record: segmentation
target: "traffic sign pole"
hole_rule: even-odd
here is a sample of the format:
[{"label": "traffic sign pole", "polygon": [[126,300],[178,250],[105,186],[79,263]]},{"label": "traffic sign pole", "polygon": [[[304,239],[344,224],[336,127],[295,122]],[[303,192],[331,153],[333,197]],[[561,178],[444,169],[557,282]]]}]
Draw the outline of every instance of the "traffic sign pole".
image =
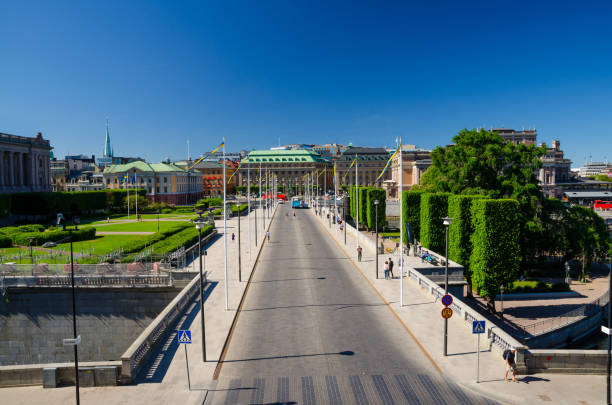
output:
[{"label": "traffic sign pole", "polygon": [[477,340],[477,377],[476,382],[479,383],[479,369],[480,347],[480,335],[484,333],[486,329],[485,326],[485,321],[473,321],[473,331],[472,329],[473,334],[477,334],[478,335]]},{"label": "traffic sign pole", "polygon": [[183,345],[185,349],[186,368],[187,372],[188,388],[189,391],[191,391],[190,380],[189,368],[188,361],[187,348],[187,344]]},{"label": "traffic sign pole", "polygon": [[480,348],[480,334],[481,336],[480,332],[478,335],[477,344],[477,381],[475,382],[479,383],[479,366]]}]

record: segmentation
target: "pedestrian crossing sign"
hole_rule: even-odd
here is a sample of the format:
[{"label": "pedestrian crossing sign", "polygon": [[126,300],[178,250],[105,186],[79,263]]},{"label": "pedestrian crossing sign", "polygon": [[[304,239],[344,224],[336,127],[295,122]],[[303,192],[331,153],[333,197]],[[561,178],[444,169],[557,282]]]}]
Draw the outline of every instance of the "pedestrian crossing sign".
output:
[{"label": "pedestrian crossing sign", "polygon": [[485,322],[484,320],[482,321],[473,321],[473,334],[481,334],[485,333],[486,328],[485,327]]},{"label": "pedestrian crossing sign", "polygon": [[181,344],[191,344],[192,342],[191,335],[191,331],[189,330],[178,330],[178,343]]}]

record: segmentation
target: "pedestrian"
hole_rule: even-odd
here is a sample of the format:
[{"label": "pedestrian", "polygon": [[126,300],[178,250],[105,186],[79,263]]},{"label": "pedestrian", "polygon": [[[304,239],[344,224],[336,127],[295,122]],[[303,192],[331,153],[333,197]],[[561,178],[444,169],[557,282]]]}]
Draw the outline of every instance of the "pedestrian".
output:
[{"label": "pedestrian", "polygon": [[360,245],[358,245],[357,250],[358,257],[358,261],[361,262],[362,258],[362,249]]},{"label": "pedestrian", "polygon": [[391,279],[395,278],[394,277],[393,270],[394,263],[390,257],[389,259],[389,274]]},{"label": "pedestrian", "polygon": [[518,382],[516,379],[516,365],[515,360],[516,348],[511,348],[504,350],[503,354],[503,358],[506,363],[506,369],[504,377],[504,381],[508,382],[508,372],[512,372],[512,382]]},{"label": "pedestrian", "polygon": [[110,223],[110,217],[107,217],[107,223]]},{"label": "pedestrian", "polygon": [[267,240],[270,241],[270,232],[268,231],[266,232]]},{"label": "pedestrian", "polygon": [[387,261],[385,261],[384,266],[384,273],[385,279],[388,279],[389,275],[389,262]]},{"label": "pedestrian", "polygon": [[235,235],[233,232],[231,236],[232,241],[236,240],[235,239]]}]

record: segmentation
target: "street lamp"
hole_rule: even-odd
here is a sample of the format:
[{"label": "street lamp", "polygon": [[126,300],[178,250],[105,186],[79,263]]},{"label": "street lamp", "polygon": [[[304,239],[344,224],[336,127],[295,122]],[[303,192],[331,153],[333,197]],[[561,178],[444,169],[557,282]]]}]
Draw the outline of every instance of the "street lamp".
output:
[{"label": "street lamp", "polygon": [[500,317],[501,315],[501,319],[503,322],[503,315],[504,311],[503,302],[504,286],[505,285],[501,285],[500,287],[501,301],[501,312]]},{"label": "street lamp", "polygon": [[380,278],[379,277],[379,273],[378,254],[379,254],[378,249],[378,212],[379,200],[374,200],[375,210],[375,218],[376,238],[375,248],[376,254],[376,279]]},{"label": "street lamp", "polygon": [[[445,256],[445,294],[448,294],[448,247],[449,231],[449,227],[452,221],[452,218],[446,217],[443,220],[443,224],[445,227],[446,232],[445,233],[446,237],[445,239],[446,243]],[[447,348],[448,326],[448,318],[445,318],[444,323],[444,356],[447,356]]]},{"label": "street lamp", "polygon": [[202,258],[201,231],[204,228],[205,224],[204,218],[200,215],[196,220],[195,224],[198,231],[199,262],[200,282],[200,308],[202,328],[201,331],[202,351],[203,355],[203,362],[206,362],[205,330],[204,306],[203,301],[204,301],[203,290],[203,267]]}]

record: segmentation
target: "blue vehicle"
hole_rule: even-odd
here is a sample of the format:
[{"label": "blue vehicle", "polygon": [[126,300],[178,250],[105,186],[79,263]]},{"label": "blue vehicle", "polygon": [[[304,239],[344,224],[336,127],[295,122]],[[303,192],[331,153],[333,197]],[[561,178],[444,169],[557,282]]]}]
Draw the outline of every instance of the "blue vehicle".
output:
[{"label": "blue vehicle", "polygon": [[303,203],[298,197],[293,197],[291,201],[291,207],[294,208],[301,208]]}]

